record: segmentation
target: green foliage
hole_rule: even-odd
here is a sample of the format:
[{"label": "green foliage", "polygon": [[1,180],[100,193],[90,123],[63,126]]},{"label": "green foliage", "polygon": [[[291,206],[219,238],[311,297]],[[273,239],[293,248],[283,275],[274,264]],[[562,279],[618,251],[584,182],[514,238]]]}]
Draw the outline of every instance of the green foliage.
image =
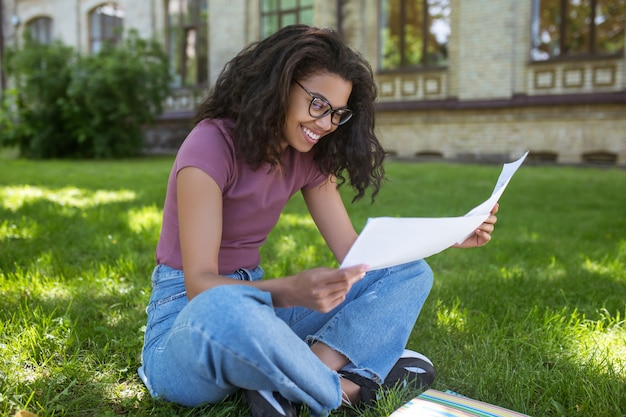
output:
[{"label": "green foliage", "polygon": [[[626,221],[626,169],[530,166],[521,167],[502,197],[493,241],[481,249],[450,249],[427,259],[435,274],[435,283],[407,345],[433,359],[438,375],[434,386],[538,417],[597,417],[626,415]],[[137,375],[156,244],[159,233],[166,182],[172,157],[116,161],[36,161],[0,159],[0,416],[12,415],[19,409],[28,409],[40,416],[193,416],[224,417],[249,415],[241,397],[232,397],[219,404],[193,408],[182,407],[152,399]],[[500,167],[471,165],[387,163],[389,177],[374,206],[365,201],[352,205],[349,189],[341,190],[356,228],[361,229],[369,216],[459,216],[489,196]],[[310,217],[302,198],[295,195],[262,249],[263,266],[269,278],[277,278],[310,267],[337,266]],[[403,391],[391,393],[370,410],[336,410],[331,416],[385,417],[415,393]]]},{"label": "green foliage", "polygon": [[71,78],[70,67],[77,58],[73,50],[57,41],[49,45],[43,45],[33,41],[27,35],[24,48],[19,50],[8,50],[7,55],[7,71],[15,87],[5,99],[7,119],[3,120],[7,128],[0,131],[0,144],[20,147],[20,151],[24,156],[41,157],[52,157],[61,156],[68,152],[70,141],[64,129],[64,118],[62,103],[67,100],[67,91]]},{"label": "green foliage", "polygon": [[81,148],[85,149],[84,156],[107,157],[116,157],[136,154],[142,147],[142,126],[152,121],[162,110],[161,104],[168,92],[167,61],[157,44],[140,39],[137,35],[131,32],[122,47],[105,47],[99,54],[86,56],[79,61],[74,69],[68,91],[69,100],[64,110],[69,116],[71,136],[76,138]]},{"label": "green foliage", "polygon": [[23,48],[8,53],[8,73],[16,88],[12,94],[5,98],[4,108],[7,115],[0,123],[4,127],[0,136],[0,145],[18,146],[22,156],[36,158],[106,158],[131,156],[140,153],[143,141],[142,127],[151,122],[162,110],[162,103],[168,93],[169,77],[166,57],[157,42],[141,39],[135,31],[129,31],[123,44],[115,47],[106,47],[97,54],[79,55],[71,48],[57,41],[51,45],[42,45],[26,37]]},{"label": "green foliage", "polygon": [[3,146],[14,145],[17,143],[17,137],[20,134],[16,131],[22,126],[15,120],[15,108],[14,103],[16,102],[17,94],[17,89],[6,89],[3,94],[0,94],[0,150]]}]

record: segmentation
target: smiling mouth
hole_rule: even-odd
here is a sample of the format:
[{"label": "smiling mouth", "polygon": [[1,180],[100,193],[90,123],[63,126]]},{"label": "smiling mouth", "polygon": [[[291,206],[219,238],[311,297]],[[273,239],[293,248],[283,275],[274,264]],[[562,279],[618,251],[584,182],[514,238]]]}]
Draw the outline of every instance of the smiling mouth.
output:
[{"label": "smiling mouth", "polygon": [[317,134],[316,134],[309,129],[305,127],[303,127],[303,131],[306,135],[309,138],[314,141],[318,141],[321,137],[323,135]]}]

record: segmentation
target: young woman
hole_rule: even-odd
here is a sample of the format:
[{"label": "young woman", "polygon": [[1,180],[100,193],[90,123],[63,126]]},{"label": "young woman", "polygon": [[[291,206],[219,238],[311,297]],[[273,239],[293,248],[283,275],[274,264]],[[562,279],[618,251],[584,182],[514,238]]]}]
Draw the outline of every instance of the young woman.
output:
[{"label": "young woman", "polygon": [[[157,249],[140,375],[153,396],[188,406],[217,402],[242,389],[254,416],[297,416],[300,403],[308,406],[314,416],[323,416],[343,404],[375,401],[378,390],[398,383],[429,384],[435,376],[431,364],[425,358],[404,348],[433,282],[432,272],[424,261],[368,272],[367,264],[341,269],[323,267],[301,271],[295,275],[262,280],[259,250],[291,195],[301,192],[315,224],[339,263],[343,260],[357,236],[337,189],[346,182],[355,189],[355,201],[371,190],[373,200],[385,175],[382,164],[385,154],[374,132],[374,105],[376,90],[370,66],[333,31],[300,25],[285,28],[246,49],[227,64],[208,99],[199,108],[198,123],[181,146],[168,181],[161,234]],[[497,207],[492,215],[461,247],[481,246],[491,239]]]}]

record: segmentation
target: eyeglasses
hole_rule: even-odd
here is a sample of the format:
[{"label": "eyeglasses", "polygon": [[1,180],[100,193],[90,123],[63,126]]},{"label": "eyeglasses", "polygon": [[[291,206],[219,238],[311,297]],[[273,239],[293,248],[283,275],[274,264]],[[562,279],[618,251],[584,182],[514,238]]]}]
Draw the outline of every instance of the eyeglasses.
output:
[{"label": "eyeglasses", "polygon": [[309,113],[311,117],[318,119],[322,118],[331,113],[331,123],[338,126],[343,124],[350,120],[353,115],[352,111],[347,108],[343,108],[335,109],[324,99],[315,95],[309,91],[297,81],[295,81],[311,98],[309,106]]}]

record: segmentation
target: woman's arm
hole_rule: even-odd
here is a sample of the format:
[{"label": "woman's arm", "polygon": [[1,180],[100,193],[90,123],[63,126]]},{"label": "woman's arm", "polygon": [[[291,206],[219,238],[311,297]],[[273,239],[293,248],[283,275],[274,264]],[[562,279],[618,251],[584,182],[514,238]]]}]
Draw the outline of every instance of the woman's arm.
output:
[{"label": "woman's arm", "polygon": [[338,190],[335,177],[331,177],[321,186],[308,189],[302,191],[307,207],[315,223],[338,262],[341,263],[357,238],[357,234],[352,224]]},{"label": "woman's arm", "polygon": [[177,197],[179,232],[182,259],[187,295],[190,300],[202,291],[224,282],[227,278],[218,275],[218,256],[222,232],[222,196],[221,189],[211,177],[196,167],[187,167],[179,171],[177,175]]}]

